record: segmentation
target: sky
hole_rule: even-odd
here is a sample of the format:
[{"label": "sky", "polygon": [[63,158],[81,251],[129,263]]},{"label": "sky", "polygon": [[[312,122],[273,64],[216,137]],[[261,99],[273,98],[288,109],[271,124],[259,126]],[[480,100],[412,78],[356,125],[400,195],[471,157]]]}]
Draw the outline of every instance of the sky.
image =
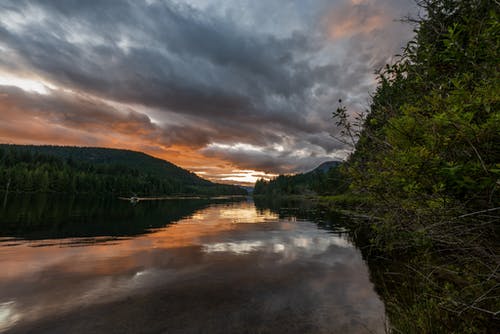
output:
[{"label": "sky", "polygon": [[331,116],[341,98],[353,116],[368,109],[370,96],[376,86],[375,70],[391,61],[413,35],[412,27],[399,19],[417,12],[413,0],[132,0],[125,1],[78,0],[43,1],[1,0],[0,5],[0,143],[92,146],[131,149],[144,152],[172,162],[212,181],[243,184],[282,173],[307,172],[325,161],[343,160],[353,148],[337,140],[339,133]]}]

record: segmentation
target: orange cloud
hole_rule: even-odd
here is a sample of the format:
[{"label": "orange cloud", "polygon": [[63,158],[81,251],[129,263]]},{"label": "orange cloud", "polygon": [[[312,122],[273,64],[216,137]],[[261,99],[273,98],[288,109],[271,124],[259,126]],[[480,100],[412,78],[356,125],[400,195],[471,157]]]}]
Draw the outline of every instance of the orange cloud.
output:
[{"label": "orange cloud", "polygon": [[[258,177],[266,177],[266,173],[261,173],[251,170],[240,170],[232,163],[218,157],[209,157],[202,154],[197,144],[189,145],[162,143],[162,130],[156,127],[147,116],[130,110],[124,113],[116,110],[99,109],[88,105],[88,101],[77,98],[70,103],[76,103],[77,112],[54,110],[60,107],[47,102],[47,98],[36,95],[20,93],[17,89],[5,89],[0,95],[0,142],[20,144],[38,144],[88,146],[93,146],[133,150],[140,151],[171,162],[179,166],[190,170],[209,180],[216,182],[248,185],[252,185]],[[85,104],[78,109],[78,103]]]},{"label": "orange cloud", "polygon": [[325,18],[325,22],[329,37],[334,40],[349,37],[358,34],[367,34],[384,27],[390,21],[392,16],[384,14],[370,1],[362,0],[352,0],[343,5],[332,10]]}]

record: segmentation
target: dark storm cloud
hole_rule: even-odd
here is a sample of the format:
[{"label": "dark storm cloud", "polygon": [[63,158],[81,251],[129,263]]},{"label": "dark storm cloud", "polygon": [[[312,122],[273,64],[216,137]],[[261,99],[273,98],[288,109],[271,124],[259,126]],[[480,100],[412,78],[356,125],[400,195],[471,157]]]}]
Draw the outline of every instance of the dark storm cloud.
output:
[{"label": "dark storm cloud", "polygon": [[[184,124],[155,124],[148,115],[137,111],[129,107],[111,105],[90,96],[54,91],[45,95],[26,92],[20,89],[6,86],[0,86],[0,129],[5,129],[10,126],[8,121],[14,114],[26,120],[33,120],[42,119],[50,123],[70,129],[76,129],[90,133],[119,134],[128,135],[167,146],[174,145],[182,145],[193,148],[200,148],[214,141],[228,141],[238,136],[243,141],[250,141],[257,145],[266,145],[269,139],[279,142],[280,138],[267,133],[268,129],[260,131],[260,136],[254,137],[255,133],[250,132],[251,128],[244,125],[237,127],[236,122],[228,121],[214,125],[199,119],[192,119]],[[29,136],[29,129],[24,129],[25,133]],[[258,140],[263,137],[267,140]]]},{"label": "dark storm cloud", "polygon": [[[82,5],[73,7],[70,2],[62,1],[36,9],[50,16],[43,21],[30,24],[21,33],[11,32],[4,28],[1,32],[2,39],[29,65],[54,80],[63,84],[114,99],[168,108],[185,112],[219,114],[252,112],[258,106],[255,97],[262,97],[269,93],[287,97],[301,93],[310,83],[313,78],[307,78],[308,70],[304,64],[292,63],[291,53],[295,49],[302,50],[307,41],[303,36],[294,36],[280,41],[270,36],[253,36],[230,23],[211,20],[189,7],[162,3],[149,6],[137,6],[138,2],[107,2],[103,9],[88,2],[84,11]],[[71,39],[84,37],[87,33],[92,38],[102,39],[102,44],[94,45],[74,43]],[[144,45],[132,46],[127,51],[120,47],[120,38],[144,41]]]},{"label": "dark storm cloud", "polygon": [[[335,132],[330,116],[338,98],[342,97],[357,111],[362,108],[373,84],[370,80],[374,67],[383,64],[402,44],[409,30],[391,21],[407,13],[411,1],[353,0],[294,2],[272,1],[211,1],[204,5],[173,1],[29,1],[15,0],[0,3],[0,67],[3,71],[36,74],[57,86],[73,90],[77,95],[53,91],[51,96],[8,95],[30,110],[36,110],[38,102],[46,111],[42,116],[68,127],[84,127],[133,133],[152,142],[167,146],[181,143],[201,150],[206,155],[224,158],[243,168],[271,171],[297,171],[349,149],[330,138],[329,134]],[[260,147],[261,151],[228,151],[210,143],[236,144],[241,143]],[[135,104],[156,110],[154,123],[147,112],[138,112]],[[113,107],[104,101],[113,101],[132,105],[127,111]],[[282,150],[273,149],[278,144]]]},{"label": "dark storm cloud", "polygon": [[[96,99],[86,96],[79,96],[72,94],[62,93],[47,95],[28,93],[20,89],[0,86],[0,103],[1,119],[0,127],[9,125],[9,120],[14,115],[25,120],[34,119],[41,119],[49,123],[71,129],[86,130],[90,132],[101,132],[105,133],[111,131],[127,134],[133,133],[143,135],[150,134],[158,130],[147,115],[142,114],[130,109],[121,111]],[[29,129],[24,129],[28,136],[30,132]]]},{"label": "dark storm cloud", "polygon": [[316,156],[313,154],[305,156],[296,156],[293,151],[281,152],[274,151],[260,152],[245,152],[208,148],[203,151],[206,156],[210,157],[214,157],[237,164],[241,169],[259,170],[267,173],[286,174],[310,171],[324,162],[333,159],[341,159],[341,156],[325,158],[325,155],[321,156]]}]

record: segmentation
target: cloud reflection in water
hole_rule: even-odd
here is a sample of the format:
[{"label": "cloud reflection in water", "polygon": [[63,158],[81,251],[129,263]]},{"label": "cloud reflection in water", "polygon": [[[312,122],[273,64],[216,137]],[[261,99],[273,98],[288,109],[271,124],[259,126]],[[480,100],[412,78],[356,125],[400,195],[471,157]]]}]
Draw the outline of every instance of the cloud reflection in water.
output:
[{"label": "cloud reflection in water", "polygon": [[359,251],[341,234],[320,229],[313,222],[284,220],[269,211],[258,212],[252,202],[211,206],[164,228],[155,229],[152,233],[109,243],[89,244],[85,247],[57,247],[57,243],[44,247],[31,247],[48,241],[20,242],[10,247],[0,247],[0,267],[7,269],[0,272],[0,331],[29,332],[36,328],[39,333],[70,332],[124,332],[147,328],[154,332],[222,332],[241,332],[245,327],[266,332],[306,332],[325,333],[335,331],[346,333],[365,333],[365,326],[383,334],[384,309],[369,280],[368,271]]}]

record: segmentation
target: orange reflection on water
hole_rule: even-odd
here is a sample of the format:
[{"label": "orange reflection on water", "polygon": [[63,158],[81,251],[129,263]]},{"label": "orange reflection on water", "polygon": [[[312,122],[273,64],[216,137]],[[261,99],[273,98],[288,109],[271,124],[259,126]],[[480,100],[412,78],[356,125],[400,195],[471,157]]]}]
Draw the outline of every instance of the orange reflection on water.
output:
[{"label": "orange reflection on water", "polygon": [[[10,242],[0,249],[0,331],[11,328],[29,331],[48,321],[49,327],[60,326],[67,332],[72,330],[73,320],[65,319],[67,313],[85,328],[95,320],[102,321],[102,312],[106,313],[106,326],[114,327],[117,322],[130,326],[140,323],[157,328],[167,328],[177,323],[175,317],[193,320],[193,328],[203,328],[207,324],[220,328],[239,320],[238,328],[247,328],[246,318],[274,316],[284,321],[269,324],[278,329],[294,321],[298,324],[314,319],[315,324],[322,332],[334,325],[348,333],[364,333],[364,328],[351,321],[356,317],[369,328],[383,328],[383,305],[373,290],[366,266],[358,250],[343,236],[319,229],[312,222],[285,220],[268,211],[258,211],[253,203],[241,203],[234,204],[219,204],[198,211],[187,218],[137,237],[121,238],[98,237],[93,244],[87,239],[72,239]],[[302,321],[300,317],[306,317],[304,310],[311,319]],[[227,320],[227,315],[234,316],[232,321]],[[123,314],[133,314],[130,319]]]},{"label": "orange reflection on water", "polygon": [[[242,203],[237,206],[230,204],[223,207],[210,207],[200,211],[187,218],[165,228],[158,229],[149,234],[134,238],[119,238],[115,239],[103,238],[95,238],[96,243],[84,244],[92,247],[81,247],[80,239],[31,241],[20,243],[16,246],[0,247],[0,281],[7,279],[11,280],[21,276],[32,276],[47,269],[57,267],[58,271],[77,272],[85,272],[90,271],[101,274],[110,274],[128,270],[146,263],[147,259],[139,258],[133,255],[145,251],[150,251],[156,249],[180,248],[199,244],[201,238],[206,238],[234,229],[234,223],[251,223],[273,221],[277,220],[277,215],[268,211],[258,212],[253,203]],[[73,262],[78,262],[79,266],[74,266]],[[106,262],[104,266],[102,261]],[[61,251],[64,246],[65,250]]]}]

